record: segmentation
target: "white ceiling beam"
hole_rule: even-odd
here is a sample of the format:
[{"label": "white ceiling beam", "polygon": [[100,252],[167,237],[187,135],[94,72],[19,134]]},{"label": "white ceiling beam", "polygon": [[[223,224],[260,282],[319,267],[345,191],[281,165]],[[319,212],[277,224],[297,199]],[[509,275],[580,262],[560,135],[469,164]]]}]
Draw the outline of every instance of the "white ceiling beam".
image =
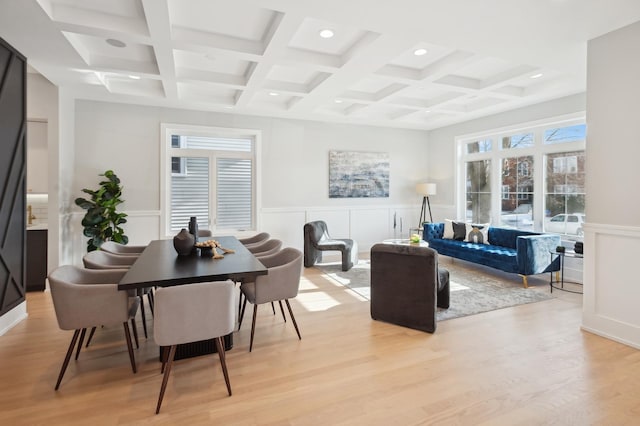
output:
[{"label": "white ceiling beam", "polygon": [[178,99],[178,94],[175,67],[171,38],[171,27],[168,4],[167,0],[142,0],[142,3],[150,35],[153,42],[152,44],[156,59],[157,67],[161,75],[165,96],[170,99]]}]

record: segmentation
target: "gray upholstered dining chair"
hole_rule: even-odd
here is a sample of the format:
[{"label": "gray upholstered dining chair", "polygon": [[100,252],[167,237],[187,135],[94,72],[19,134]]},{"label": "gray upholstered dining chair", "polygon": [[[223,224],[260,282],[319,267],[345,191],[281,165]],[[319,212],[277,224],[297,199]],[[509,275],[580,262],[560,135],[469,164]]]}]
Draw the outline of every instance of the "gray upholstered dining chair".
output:
[{"label": "gray upholstered dining chair", "polygon": [[254,246],[250,246],[246,247],[253,255],[257,257],[266,256],[276,253],[281,249],[282,245],[282,241],[277,239],[270,239]]},{"label": "gray upholstered dining chair", "polygon": [[300,281],[303,255],[299,250],[292,248],[285,248],[278,253],[260,258],[260,262],[268,268],[268,274],[258,276],[254,282],[242,283],[240,289],[245,298],[241,312],[238,330],[241,326],[247,301],[254,304],[250,344],[250,353],[252,350],[257,312],[257,306],[261,304],[278,301],[284,318],[285,317],[282,301],[286,303],[289,313],[299,339],[301,336],[288,299],[297,297]]},{"label": "gray upholstered dining chair", "polygon": [[147,246],[131,246],[118,243],[111,241],[106,241],[100,246],[100,250],[110,253],[123,256],[139,256],[144,250]]},{"label": "gray upholstered dining chair", "polygon": [[222,337],[232,332],[234,328],[233,296],[234,284],[231,280],[215,282],[208,282],[159,288],[156,293],[156,313],[154,319],[154,338],[157,344],[163,347],[162,366],[164,373],[156,410],[156,414],[159,413],[174,359],[177,345],[210,339],[214,340],[219,357],[229,396],[232,394],[226,363],[224,344]]},{"label": "gray upholstered dining chair", "polygon": [[[83,261],[85,268],[90,269],[104,270],[113,269],[129,269],[135,262],[139,256],[123,255],[119,255],[100,250],[87,253],[83,257]],[[146,314],[144,304],[144,295],[146,295],[153,315],[154,305],[153,290],[151,287],[147,287],[134,294],[129,295],[139,297],[140,301],[140,310],[145,338],[148,338],[148,334],[146,322]],[[93,337],[93,329],[91,335]]]},{"label": "gray upholstered dining chair", "polygon": [[266,241],[270,238],[270,234],[266,232],[262,232],[257,234],[250,237],[244,238],[238,238],[238,241],[246,247],[256,245]]},{"label": "gray upholstered dining chair", "polygon": [[87,328],[120,323],[123,324],[132,371],[137,372],[128,322],[134,318],[138,305],[138,299],[129,297],[127,292],[118,291],[117,283],[123,275],[123,271],[113,270],[89,270],[68,265],[59,267],[50,273],[48,277],[56,316],[59,327],[63,330],[75,330],[54,389],[58,389],[69,363],[70,358],[77,343],[76,360],[79,354]]},{"label": "gray upholstered dining chair", "polygon": [[128,269],[134,264],[137,259],[137,256],[123,255],[119,255],[100,250],[96,250],[88,253],[83,256],[83,263],[86,269]]}]

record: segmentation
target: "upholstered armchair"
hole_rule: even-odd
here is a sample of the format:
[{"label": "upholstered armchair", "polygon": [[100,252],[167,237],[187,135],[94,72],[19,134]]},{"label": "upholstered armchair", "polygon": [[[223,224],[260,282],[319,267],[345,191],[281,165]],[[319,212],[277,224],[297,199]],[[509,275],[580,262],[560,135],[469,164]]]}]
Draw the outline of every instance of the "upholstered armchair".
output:
[{"label": "upholstered armchair", "polygon": [[354,264],[357,264],[358,258],[358,249],[357,242],[351,239],[335,239],[331,238],[328,232],[327,226],[324,221],[314,221],[304,224],[304,266],[309,267],[313,266],[318,262],[322,262],[322,251],[340,251],[342,260],[342,271],[347,271],[352,268]]},{"label": "upholstered armchair", "polygon": [[159,346],[163,347],[162,366],[164,374],[155,414],[159,413],[175,356],[177,345],[205,340],[214,339],[226,384],[228,395],[232,396],[232,392],[226,362],[224,344],[222,337],[232,332],[235,324],[233,308],[233,298],[234,282],[229,281],[209,282],[159,288],[156,295],[156,313],[154,321],[154,338]]},{"label": "upholstered armchair", "polygon": [[257,234],[250,237],[242,238],[238,239],[240,243],[247,247],[250,246],[254,245],[259,244],[266,241],[270,238],[270,234],[266,232],[262,232]]},{"label": "upholstered armchair", "polygon": [[286,320],[282,303],[283,299],[286,304],[292,321],[299,339],[301,337],[289,300],[296,297],[298,293],[302,266],[302,252],[293,248],[286,248],[277,253],[259,259],[268,269],[268,274],[256,277],[255,282],[243,283],[240,288],[245,298],[241,312],[238,330],[240,329],[246,306],[247,301],[254,305],[253,311],[252,326],[249,351],[252,351],[258,305],[278,301],[283,316]]},{"label": "upholstered armchair", "polygon": [[270,239],[260,243],[250,245],[245,247],[255,256],[260,257],[265,256],[277,253],[281,249],[282,245],[282,241],[277,239]]},{"label": "upholstered armchair", "polygon": [[103,251],[118,255],[131,256],[139,256],[146,247],[147,246],[134,246],[126,245],[118,243],[111,241],[106,241],[100,246],[100,250]]},{"label": "upholstered armchair", "polygon": [[112,270],[105,270],[101,271],[84,269],[73,266],[61,266],[50,273],[48,277],[56,316],[59,327],[63,330],[75,330],[54,389],[58,390],[74,349],[77,343],[76,360],[79,354],[87,328],[121,323],[123,325],[132,371],[137,372],[128,322],[135,316],[138,305],[138,299],[129,297],[126,291],[118,291],[117,284],[122,275],[122,271]]},{"label": "upholstered armchair", "polygon": [[432,333],[436,330],[436,317],[437,307],[449,308],[449,273],[446,269],[438,267],[438,255],[436,251],[427,247],[396,244],[378,243],[371,248],[371,298],[370,303],[371,317],[375,320],[379,320]]}]

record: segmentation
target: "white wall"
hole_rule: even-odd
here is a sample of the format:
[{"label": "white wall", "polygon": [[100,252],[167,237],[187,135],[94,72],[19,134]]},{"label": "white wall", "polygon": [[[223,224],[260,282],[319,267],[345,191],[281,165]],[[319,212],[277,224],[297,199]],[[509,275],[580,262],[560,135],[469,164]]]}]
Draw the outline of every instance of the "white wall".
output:
[{"label": "white wall", "polygon": [[[58,217],[59,206],[57,193],[58,171],[58,157],[56,151],[59,145],[59,122],[58,99],[58,88],[41,75],[28,73],[27,78],[27,115],[28,119],[47,121],[47,152],[49,157],[47,174],[49,186],[47,191],[49,195],[48,200],[48,218]],[[50,271],[59,264],[58,254],[59,250],[59,242],[57,226],[50,226],[48,240],[48,270]]]},{"label": "white wall", "polygon": [[640,348],[640,287],[637,281],[636,254],[640,252],[640,201],[635,192],[635,185],[640,179],[640,169],[637,165],[640,157],[638,106],[640,95],[640,58],[637,53],[640,42],[640,22],[592,40],[588,44],[587,107],[588,134],[587,155],[587,192],[586,213],[589,223],[585,228],[585,275],[583,328],[618,341]]},{"label": "white wall", "polygon": [[[394,212],[404,219],[404,234],[408,235],[408,225],[418,221],[420,199],[415,193],[415,184],[428,176],[427,163],[428,154],[426,132],[418,131],[258,117],[78,100],[75,105],[75,120],[74,175],[71,187],[72,198],[81,194],[81,188],[97,186],[98,174],[112,168],[123,182],[123,210],[130,215],[127,231],[132,244],[143,244],[160,237],[160,123],[169,123],[257,129],[262,132],[260,188],[262,204],[258,213],[260,227],[290,246],[302,248],[302,226],[309,219],[326,218],[333,237],[350,237],[358,240],[360,251],[367,251],[375,241],[393,236],[392,219]],[[388,152],[390,157],[390,198],[328,199],[328,154],[329,150],[346,150]],[[78,264],[84,251],[84,238],[73,238],[73,262]],[[77,228],[76,236],[81,234],[79,222],[84,212],[73,206],[70,225]]]}]

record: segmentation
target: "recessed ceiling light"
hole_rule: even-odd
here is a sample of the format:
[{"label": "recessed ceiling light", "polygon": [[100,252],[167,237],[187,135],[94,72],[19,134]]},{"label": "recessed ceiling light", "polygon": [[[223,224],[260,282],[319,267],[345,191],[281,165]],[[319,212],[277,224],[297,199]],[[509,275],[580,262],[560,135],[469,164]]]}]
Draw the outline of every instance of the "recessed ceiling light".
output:
[{"label": "recessed ceiling light", "polygon": [[343,103],[343,100],[341,99],[335,99],[334,102],[338,104]]},{"label": "recessed ceiling light", "polygon": [[332,38],[334,35],[334,31],[330,29],[324,29],[319,32],[320,37],[325,38],[325,39]]},{"label": "recessed ceiling light", "polygon": [[142,77],[135,75],[129,75],[129,78],[134,80],[138,80]]},{"label": "recessed ceiling light", "polygon": [[419,48],[419,49],[414,50],[414,52],[413,52],[415,56],[422,56],[426,54],[427,52],[427,50],[423,48]]},{"label": "recessed ceiling light", "polygon": [[427,114],[431,112],[431,110],[425,110],[424,112]]},{"label": "recessed ceiling light", "polygon": [[275,92],[269,92],[269,95],[272,96],[279,96],[279,93]]},{"label": "recessed ceiling light", "polygon": [[123,41],[115,39],[106,39],[106,43],[114,47],[122,48],[126,47],[126,43],[123,42]]},{"label": "recessed ceiling light", "polygon": [[544,75],[541,73],[536,73],[538,74],[531,75],[530,78],[532,79],[536,79],[541,77]]}]

